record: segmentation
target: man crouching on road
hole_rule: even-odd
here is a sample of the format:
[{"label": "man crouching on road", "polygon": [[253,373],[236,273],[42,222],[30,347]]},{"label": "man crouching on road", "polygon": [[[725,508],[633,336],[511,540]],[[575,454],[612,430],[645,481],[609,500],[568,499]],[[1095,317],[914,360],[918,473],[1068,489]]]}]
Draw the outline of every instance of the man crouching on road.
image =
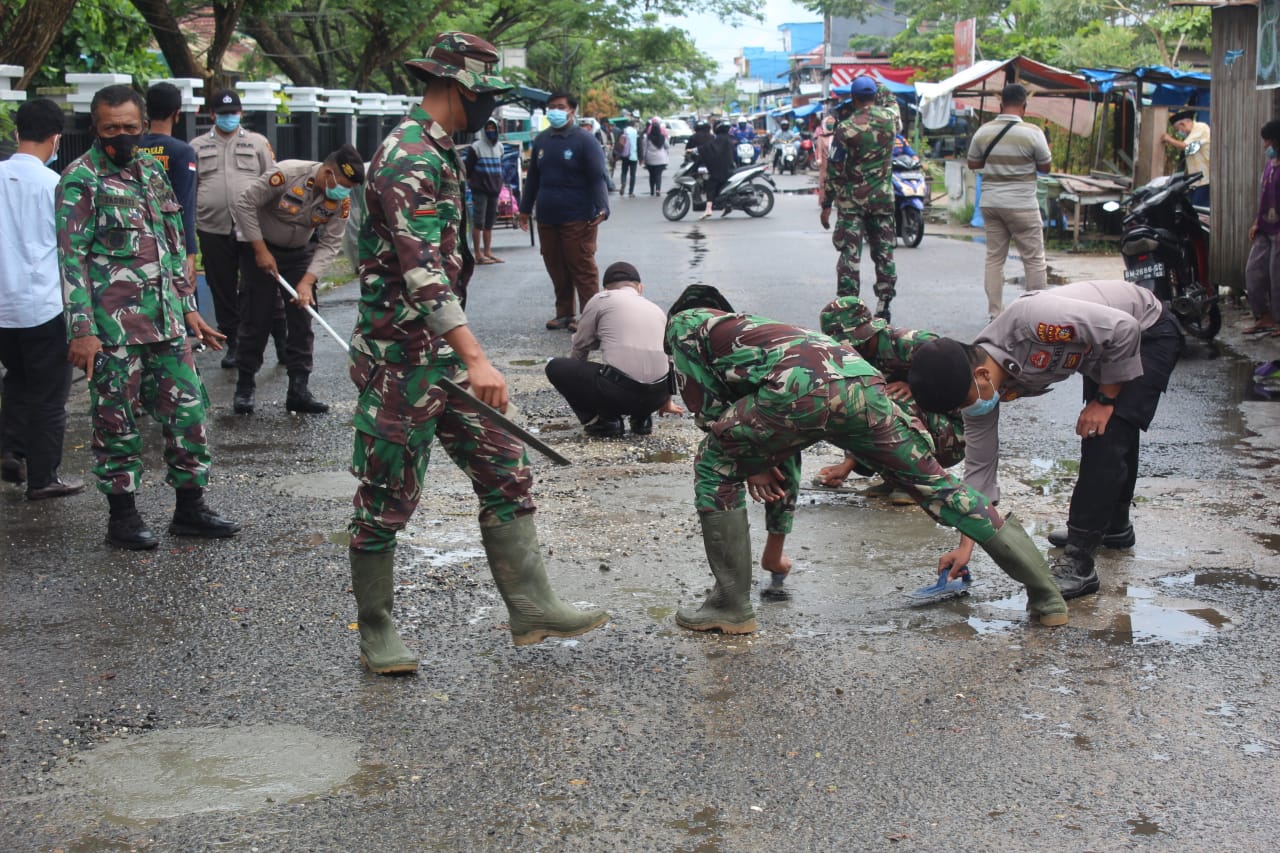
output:
[{"label": "man crouching on road", "polygon": [[716,584],[700,608],[678,610],[676,622],[687,629],[747,633],[757,630],[750,598],[751,562],[749,531],[743,491],[744,480],[753,499],[769,502],[787,498],[778,466],[805,448],[823,439],[853,454],[868,467],[910,492],[929,515],[974,537],[1005,572],[1027,587],[1028,608],[1046,627],[1067,624],[1067,608],[1050,575],[1046,561],[1019,523],[1002,519],[984,496],[948,474],[935,460],[926,430],[915,429],[887,392],[883,377],[852,349],[824,335],[758,317],[706,308],[675,309],[667,325],[666,339],[678,375],[684,378],[682,397],[707,431],[695,459],[695,496],[706,552]]},{"label": "man crouching on road", "polygon": [[513,87],[488,71],[499,57],[491,44],[467,33],[451,32],[438,35],[424,58],[406,62],[406,69],[427,87],[422,100],[380,146],[371,163],[363,196],[365,209],[358,244],[361,297],[351,347],[350,375],[358,390],[352,471],[359,481],[351,525],[350,562],[359,620],[361,661],[375,673],[414,673],[419,661],[399,638],[392,619],[394,551],[397,531],[403,529],[419,502],[433,437],[471,479],[480,504],[481,535],[494,580],[508,608],[510,629],[516,646],[588,632],[609,620],[604,610],[581,611],[563,604],[552,590],[545,572],[533,520],[532,477],[523,445],[464,398],[448,396],[436,382],[448,377],[497,410],[507,407],[507,386],[469,329],[459,299],[472,269],[465,247],[463,169],[451,135],[482,130],[499,94]]},{"label": "man crouching on road", "polygon": [[97,92],[90,105],[95,144],[65,170],[56,193],[58,250],[70,342],[68,360],[87,374],[92,412],[94,472],[110,506],[107,542],[135,550],[155,548],[159,541],[142,520],[134,503],[142,472],[142,437],[135,413],[144,409],[163,426],[168,483],[176,489],[177,505],[169,530],[172,535],[227,537],[239,532],[240,524],[218,517],[203,501],[210,461],[205,430],[207,396],[186,339],[186,327],[202,342],[218,351],[224,338],[204,322],[196,307],[195,283],[185,277],[182,209],[158,160],[137,151],[144,128],[142,98],[127,85],[111,85]]},{"label": "man crouching on road", "polygon": [[[1085,404],[1077,419],[1076,432],[1081,438],[1081,462],[1071,501],[1065,536],[1050,534],[1050,544],[1066,547],[1051,568],[1064,599],[1095,593],[1100,588],[1093,558],[1100,547],[1129,548],[1136,542],[1129,515],[1137,478],[1140,431],[1148,429],[1183,345],[1182,334],[1172,316],[1151,290],[1120,280],[1078,282],[1020,296],[980,333],[971,347],[943,337],[918,349],[908,378],[913,397],[926,412],[945,412],[961,407],[964,417],[966,481],[994,501],[999,499],[998,479],[1000,403],[1047,392],[1051,385],[1079,372],[1083,375]],[[940,567],[951,566],[954,573],[967,562],[973,544],[964,536],[959,547],[941,557]]]}]

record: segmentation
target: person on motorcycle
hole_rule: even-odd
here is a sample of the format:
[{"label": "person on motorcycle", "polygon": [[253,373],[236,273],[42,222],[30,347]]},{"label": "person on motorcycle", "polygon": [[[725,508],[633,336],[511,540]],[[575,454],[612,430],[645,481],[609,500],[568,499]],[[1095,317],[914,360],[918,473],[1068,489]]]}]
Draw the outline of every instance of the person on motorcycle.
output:
[{"label": "person on motorcycle", "polygon": [[[731,139],[728,125],[723,124],[716,126],[712,141],[697,150],[702,164],[707,170],[704,186],[706,205],[702,219],[710,218],[712,212],[714,199],[727,183],[734,169],[734,145]],[[729,209],[725,208],[722,216],[728,214]]]},{"label": "person on motorcycle", "polygon": [[779,130],[772,136],[771,145],[773,149],[772,167],[775,172],[780,168],[782,152],[782,146],[788,142],[796,141],[799,137],[791,128],[790,121],[784,118],[779,121]]},{"label": "person on motorcycle", "polygon": [[[1077,282],[1022,295],[985,327],[971,346],[943,337],[916,349],[907,380],[913,397],[923,411],[941,413],[960,408],[964,418],[966,482],[994,503],[1001,498],[997,478],[1001,403],[1043,394],[1077,372],[1082,374],[1085,403],[1074,428],[1081,441],[1079,472],[1070,503],[1066,534],[1050,533],[1049,544],[1065,548],[1051,565],[1055,581],[1065,599],[1096,593],[1100,584],[1093,560],[1099,548],[1130,548],[1136,542],[1130,514],[1138,470],[1140,433],[1149,427],[1183,345],[1182,333],[1172,315],[1153,292],[1133,283],[1118,280]],[[953,580],[970,560],[973,543],[963,536],[959,547],[941,556],[938,568],[949,568]]]},{"label": "person on motorcycle", "polygon": [[749,142],[754,144],[756,135],[754,128],[744,119],[738,121],[736,128],[732,132],[734,140],[739,143],[744,142]]},{"label": "person on motorcycle", "polygon": [[900,133],[895,136],[892,153],[893,158],[900,156],[917,157],[916,153],[911,146],[903,134]]}]

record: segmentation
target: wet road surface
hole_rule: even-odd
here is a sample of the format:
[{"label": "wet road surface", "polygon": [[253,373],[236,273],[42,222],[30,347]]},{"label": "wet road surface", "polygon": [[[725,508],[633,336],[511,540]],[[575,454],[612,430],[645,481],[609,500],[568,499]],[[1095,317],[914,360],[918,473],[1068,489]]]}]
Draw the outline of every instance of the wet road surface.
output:
[{"label": "wet road surface", "polygon": [[[497,231],[494,248],[508,263],[477,270],[468,315],[532,428],[577,463],[566,470],[534,458],[539,531],[554,584],[563,599],[608,607],[615,621],[586,637],[515,649],[482,553],[469,483],[436,448],[421,509],[399,542],[396,611],[403,636],[423,657],[418,677],[387,680],[359,670],[346,556],[352,392],[341,352],[318,334],[313,390],[334,407],[325,417],[285,414],[283,369],[264,369],[254,417],[230,414],[233,373],[200,356],[212,403],[213,507],[246,523],[237,539],[210,543],[170,538],[164,531],[173,498],[161,481],[160,432],[149,427],[141,510],[163,541],[157,552],[125,553],[104,547],[105,501],[96,493],[28,505],[12,487],[0,491],[0,815],[0,850],[789,850],[1260,850],[1273,848],[1280,714],[1273,632],[1280,609],[1280,530],[1276,517],[1276,404],[1245,399],[1251,353],[1193,345],[1144,443],[1134,549],[1101,555],[1102,594],[1071,603],[1071,625],[1051,631],[1027,625],[1015,585],[980,554],[971,596],[930,608],[907,608],[902,593],[933,580],[931,567],[956,538],[921,513],[861,495],[862,479],[843,491],[805,490],[788,550],[796,560],[786,601],[759,600],[760,633],[744,637],[697,636],[673,625],[674,608],[697,601],[710,583],[692,504],[690,457],[700,436],[690,420],[661,420],[650,438],[588,440],[542,375],[541,363],[568,350],[568,334],[543,331],[552,298],[538,255],[520,232]],[[600,238],[599,263],[635,262],[651,298],[665,306],[692,281],[719,285],[737,307],[810,327],[833,292],[834,255],[811,196],[782,194],[769,218],[665,222],[655,198],[618,199]],[[1038,538],[1064,521],[1079,448],[1072,433],[1080,387],[1071,383],[1006,413],[1002,501]],[[899,249],[894,321],[970,339],[984,324],[981,245],[929,235],[918,249]],[[64,472],[88,476],[88,418],[82,389],[74,401]],[[356,288],[346,285],[324,295],[324,313],[341,331],[351,328]],[[805,455],[806,480],[840,454],[821,446]],[[754,552],[763,544],[763,512],[752,509]]]}]

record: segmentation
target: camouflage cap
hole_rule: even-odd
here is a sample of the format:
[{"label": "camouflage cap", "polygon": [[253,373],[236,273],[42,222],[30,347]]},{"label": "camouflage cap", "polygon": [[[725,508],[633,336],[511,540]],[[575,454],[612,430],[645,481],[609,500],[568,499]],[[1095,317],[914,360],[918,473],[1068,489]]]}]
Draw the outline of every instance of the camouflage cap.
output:
[{"label": "camouflage cap", "polygon": [[820,326],[823,333],[840,341],[855,346],[862,344],[887,327],[887,323],[882,319],[873,318],[871,311],[861,299],[855,296],[845,296],[838,298],[827,305],[820,314]]},{"label": "camouflage cap", "polygon": [[692,308],[711,308],[727,312],[733,312],[732,306],[718,289],[711,285],[694,284],[687,287],[672,305],[668,312],[668,317]]},{"label": "camouflage cap", "polygon": [[424,57],[406,62],[404,67],[414,77],[425,82],[438,78],[454,79],[473,92],[497,92],[515,88],[500,77],[489,75],[493,65],[499,58],[495,47],[490,43],[472,34],[457,31],[438,34]]}]

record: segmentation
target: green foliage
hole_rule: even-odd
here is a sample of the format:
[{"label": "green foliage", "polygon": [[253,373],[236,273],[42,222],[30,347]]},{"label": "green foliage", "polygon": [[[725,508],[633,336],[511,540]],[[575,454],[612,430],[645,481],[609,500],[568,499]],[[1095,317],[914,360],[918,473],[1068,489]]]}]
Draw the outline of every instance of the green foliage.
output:
[{"label": "green foliage", "polygon": [[116,73],[132,75],[135,81],[140,82],[167,75],[167,68],[159,56],[150,50],[151,33],[140,15],[128,0],[79,0],[62,32],[33,80],[33,85],[61,85],[66,73]]}]

